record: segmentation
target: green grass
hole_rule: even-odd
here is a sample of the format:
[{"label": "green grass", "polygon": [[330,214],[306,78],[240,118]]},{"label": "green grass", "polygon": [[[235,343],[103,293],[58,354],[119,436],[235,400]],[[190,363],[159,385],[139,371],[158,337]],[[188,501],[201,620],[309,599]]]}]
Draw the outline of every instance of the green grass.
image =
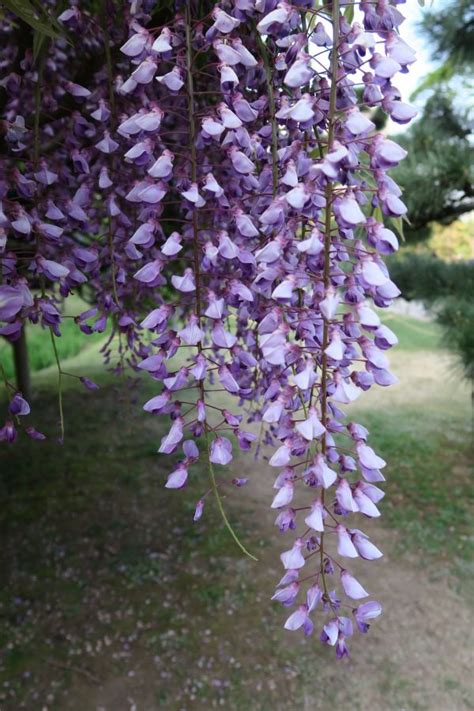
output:
[{"label": "green grass", "polygon": [[[56,339],[56,345],[60,359],[64,360],[75,356],[83,350],[104,340],[104,334],[97,334],[85,335],[71,317],[77,315],[89,307],[79,297],[73,297],[68,301],[66,313],[68,317],[64,319],[60,327],[61,337]],[[32,373],[40,371],[49,367],[55,363],[55,358],[49,329],[45,329],[39,324],[30,324],[26,329],[30,368]],[[0,363],[3,367],[9,380],[14,379],[14,371],[12,347],[5,339],[0,339]]]},{"label": "green grass", "polygon": [[[242,540],[264,562],[259,567],[241,556],[220,519],[212,498],[207,499],[204,517],[198,527],[191,522],[195,502],[210,486],[205,464],[193,468],[188,489],[182,492],[164,490],[163,483],[173,463],[156,453],[165,423],[142,412],[139,404],[156,390],[149,378],[130,390],[101,369],[98,342],[63,363],[66,370],[91,377],[104,385],[100,391],[86,392],[71,377],[65,395],[66,440],[62,446],[57,443],[57,403],[54,366],[36,374],[31,421],[48,434],[48,442],[24,440],[0,450],[0,535],[3,542],[0,565],[7,574],[0,596],[0,646],[6,651],[0,664],[0,705],[7,711],[23,708],[68,708],[59,686],[51,703],[46,700],[59,671],[48,666],[49,661],[86,669],[105,679],[125,677],[136,659],[152,695],[140,707],[187,708],[193,694],[198,708],[207,708],[213,698],[229,709],[267,711],[282,697],[294,700],[294,708],[304,708],[300,680],[325,661],[328,652],[311,640],[311,656],[300,655],[301,647],[290,648],[280,628],[281,610],[268,605],[268,592],[275,578],[278,542],[255,507],[239,505],[239,496],[226,497],[225,504]],[[373,445],[388,462],[383,521],[397,531],[398,552],[464,579],[468,573],[471,493],[468,482],[470,413],[467,393],[443,376],[446,355],[440,348],[436,326],[397,315],[384,320],[398,333],[401,343],[393,360],[403,385],[383,392],[380,399],[362,396],[356,419],[369,427]],[[397,704],[386,708],[416,707],[405,702],[412,689],[381,677],[381,689]],[[58,674],[65,690],[77,681],[77,673],[64,671]],[[329,685],[320,700],[329,706],[335,685]],[[93,708],[89,696],[72,708]],[[223,678],[216,687],[217,665]],[[240,658],[243,668],[228,660]]]},{"label": "green grass", "polygon": [[[71,386],[66,401],[67,433],[64,445],[58,445],[53,436],[46,442],[23,441],[21,446],[0,450],[0,492],[3,504],[0,514],[0,532],[3,542],[1,568],[9,573],[0,595],[0,611],[6,622],[0,634],[0,646],[7,650],[0,668],[0,697],[2,681],[16,680],[10,708],[17,709],[20,703],[34,709],[33,688],[40,688],[43,700],[48,691],[49,673],[44,661],[90,667],[91,657],[82,648],[78,658],[69,656],[84,631],[92,647],[108,636],[117,655],[124,639],[139,633],[140,625],[151,629],[139,639],[148,660],[159,653],[173,669],[172,656],[178,652],[184,660],[175,671],[178,686],[187,676],[185,656],[194,655],[199,646],[200,629],[210,628],[215,642],[213,616],[217,609],[242,609],[254,598],[255,590],[250,584],[243,595],[240,581],[223,583],[221,565],[247,567],[250,580],[250,561],[244,561],[221,522],[212,500],[208,500],[204,520],[197,528],[191,520],[195,502],[210,485],[205,465],[194,467],[190,485],[184,493],[163,490],[164,478],[173,465],[155,453],[164,429],[160,420],[146,415],[120,395],[120,385],[108,385],[93,394]],[[57,415],[56,396],[47,389],[40,391],[33,402],[51,434],[55,431]],[[245,539],[250,537],[250,520],[246,514],[239,516],[239,531]],[[169,627],[176,631],[185,626],[185,631],[164,641],[163,634]],[[116,674],[127,674],[126,662],[116,662]],[[62,629],[69,630],[67,638],[58,633]]]},{"label": "green grass", "polygon": [[377,412],[364,411],[360,413],[359,419],[367,425],[371,433],[371,441],[376,449],[387,461],[387,495],[382,507],[385,520],[400,533],[400,547],[447,561],[454,567],[473,559],[472,520],[473,491],[470,479],[470,423],[464,419],[456,418],[446,420],[441,413],[431,413],[429,419],[423,411],[412,410],[408,407],[385,413],[382,419]]},{"label": "green grass", "polygon": [[437,350],[443,347],[442,336],[442,331],[436,323],[429,321],[423,321],[408,316],[392,313],[385,313],[380,310],[379,312],[384,324],[388,326],[397,336],[399,343],[396,350],[411,351],[416,351],[423,350],[430,351]]},{"label": "green grass", "polygon": [[[434,324],[394,314],[384,315],[384,322],[395,331],[399,339],[399,348],[403,350],[431,350],[439,348],[442,343],[440,329]],[[85,335],[79,328],[72,318],[65,318],[61,326],[61,337],[56,339],[56,345],[61,361],[72,358],[93,345],[100,343],[104,340],[104,334]],[[49,331],[37,324],[27,326],[27,340],[31,372],[36,373],[46,369],[56,364]],[[0,363],[3,367],[8,378],[14,379],[14,369],[11,345],[3,339],[0,342]],[[68,316],[78,314],[88,306],[77,297],[73,297],[68,305]]]},{"label": "green grass", "polygon": [[451,570],[466,578],[473,553],[472,516],[474,498],[470,476],[472,464],[472,419],[468,384],[460,378],[456,364],[443,347],[440,328],[435,323],[422,321],[399,314],[383,314],[383,320],[397,335],[400,343],[389,357],[400,384],[391,388],[372,391],[358,400],[355,409],[357,420],[368,427],[372,445],[388,463],[386,471],[387,483],[384,487],[387,493],[381,507],[386,521],[400,534],[399,548],[446,562]]}]

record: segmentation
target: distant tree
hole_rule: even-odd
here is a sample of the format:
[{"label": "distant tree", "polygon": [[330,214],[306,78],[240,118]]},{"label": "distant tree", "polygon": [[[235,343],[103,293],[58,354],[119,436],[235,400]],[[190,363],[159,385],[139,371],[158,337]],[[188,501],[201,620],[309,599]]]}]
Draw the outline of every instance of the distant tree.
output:
[{"label": "distant tree", "polygon": [[432,45],[434,57],[442,60],[441,67],[429,74],[418,90],[431,86],[452,77],[455,73],[467,77],[474,64],[474,6],[471,0],[461,0],[457,2],[451,2],[437,12],[428,12],[424,17],[421,24],[423,32]]},{"label": "distant tree", "polygon": [[454,353],[464,376],[471,383],[474,405],[474,305],[472,301],[474,290],[474,261],[464,260],[448,262],[435,256],[424,253],[416,253],[407,248],[399,255],[394,256],[389,260],[391,273],[406,300],[416,299],[423,302],[425,306],[431,310],[442,329],[444,346]]},{"label": "distant tree", "polygon": [[443,329],[445,342],[449,344],[449,346],[457,355],[458,363],[462,370],[464,377],[471,382],[473,405],[474,404],[474,306],[471,300],[459,300],[452,297],[443,301],[437,313],[437,320]]},{"label": "distant tree", "polygon": [[[470,0],[449,3],[439,11],[426,13],[420,27],[431,44],[433,58],[440,62],[439,66],[423,80],[414,95],[430,92],[421,116],[409,131],[396,139],[409,152],[406,161],[392,173],[404,189],[410,223],[405,229],[407,242],[420,242],[430,237],[436,225],[451,225],[462,215],[474,211],[474,146],[471,139],[473,124],[470,78],[474,64],[474,4]],[[392,273],[405,298],[421,300],[434,311],[437,321],[443,330],[445,345],[455,353],[464,375],[470,381],[474,391],[474,309],[472,305],[472,285],[473,263],[467,261],[450,264],[431,256],[408,253],[391,263]]]},{"label": "distant tree", "polygon": [[429,241],[428,245],[435,255],[441,258],[449,261],[456,260],[474,260],[474,218],[467,218],[462,220],[457,220],[447,227],[440,225],[435,225],[433,229],[433,234]]},{"label": "distant tree", "polygon": [[464,214],[474,210],[474,147],[471,142],[472,123],[467,110],[462,111],[456,110],[453,102],[454,96],[452,91],[445,89],[432,95],[427,101],[422,116],[406,135],[397,136],[397,140],[408,152],[407,160],[394,173],[395,178],[405,190],[410,224],[406,231],[408,240],[414,241],[426,239],[431,233],[430,223],[437,222],[448,225]]},{"label": "distant tree", "polygon": [[[472,106],[466,105],[466,99],[469,95],[469,75],[474,64],[474,6],[472,2],[461,0],[461,2],[452,2],[439,11],[426,13],[421,25],[424,33],[431,43],[433,57],[441,61],[440,66],[427,76],[414,94],[431,91],[421,117],[406,134],[396,138],[408,151],[409,158],[394,172],[394,178],[405,188],[410,224],[405,231],[408,241],[419,241],[428,238],[431,233],[430,223],[450,224],[460,216],[474,209],[474,147],[469,137],[472,132]],[[456,90],[452,84],[464,87],[462,93]]]}]

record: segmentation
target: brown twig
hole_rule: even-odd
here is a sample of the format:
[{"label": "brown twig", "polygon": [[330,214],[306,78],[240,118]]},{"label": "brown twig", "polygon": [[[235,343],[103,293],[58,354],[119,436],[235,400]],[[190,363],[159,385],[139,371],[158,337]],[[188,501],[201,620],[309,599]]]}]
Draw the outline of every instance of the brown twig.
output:
[{"label": "brown twig", "polygon": [[102,685],[102,681],[97,677],[87,670],[77,666],[73,665],[69,665],[49,660],[48,659],[48,665],[60,669],[67,671],[75,672],[79,674],[84,676],[94,683],[98,685]]}]

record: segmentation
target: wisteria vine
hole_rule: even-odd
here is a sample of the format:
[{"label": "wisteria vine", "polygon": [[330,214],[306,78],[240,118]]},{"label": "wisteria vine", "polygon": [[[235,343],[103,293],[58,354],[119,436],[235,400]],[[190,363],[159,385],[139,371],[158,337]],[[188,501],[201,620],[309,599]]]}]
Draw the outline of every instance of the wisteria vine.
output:
[{"label": "wisteria vine", "polygon": [[[346,558],[374,560],[383,555],[364,532],[353,526],[353,514],[378,518],[385,461],[367,444],[368,430],[348,417],[342,408],[375,385],[388,386],[394,382],[385,353],[397,340],[370,305],[386,308],[399,293],[382,259],[398,248],[397,236],[383,221],[397,223],[406,211],[399,188],[387,172],[402,160],[406,151],[376,130],[370,115],[380,108],[396,122],[407,123],[415,114],[393,83],[398,72],[407,72],[416,55],[398,34],[403,18],[396,0],[320,3],[314,0],[221,0],[102,2],[71,1],[58,17],[65,35],[35,44],[17,42],[21,24],[7,12],[0,25],[3,53],[0,88],[4,104],[3,139],[7,149],[0,165],[0,247],[1,251],[0,334],[14,342],[29,321],[49,329],[57,363],[62,436],[62,379],[66,376],[57,353],[65,298],[79,292],[91,307],[74,318],[83,333],[109,332],[103,355],[116,371],[143,370],[156,382],[156,395],[143,405],[146,412],[167,416],[171,424],[158,449],[163,454],[184,453],[164,484],[169,489],[184,488],[197,460],[207,460],[211,485],[204,482],[193,520],[200,520],[208,496],[213,495],[234,541],[250,555],[227,519],[221,496],[223,486],[243,486],[247,480],[223,475],[237,449],[267,457],[275,475],[273,506],[278,529],[298,535],[281,555],[284,573],[272,598],[292,610],[284,628],[313,633],[315,608],[321,607],[320,639],[345,657],[354,622],[362,633],[382,611],[378,601],[363,601],[369,594],[347,568]],[[0,438],[12,443],[31,406],[5,377],[10,412]],[[215,391],[233,396],[235,406],[221,406]],[[26,433],[39,440],[45,436],[29,426]],[[82,381],[90,390],[97,386],[83,376]]]}]

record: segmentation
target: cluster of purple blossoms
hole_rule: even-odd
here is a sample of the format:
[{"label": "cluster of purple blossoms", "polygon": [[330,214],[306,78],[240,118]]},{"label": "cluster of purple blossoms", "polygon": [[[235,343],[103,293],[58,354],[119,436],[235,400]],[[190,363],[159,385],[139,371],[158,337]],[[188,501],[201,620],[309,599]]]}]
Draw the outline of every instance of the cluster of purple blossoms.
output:
[{"label": "cluster of purple blossoms", "polygon": [[[0,85],[7,94],[5,139],[11,152],[0,177],[0,240],[2,272],[0,291],[0,334],[14,340],[28,320],[50,329],[53,340],[61,334],[61,301],[76,292],[91,300],[91,308],[75,318],[85,334],[112,329],[104,354],[109,362],[115,342],[119,344],[120,366],[146,371],[157,384],[157,394],[143,405],[147,412],[169,416],[169,428],[158,449],[162,454],[184,453],[167,479],[166,488],[183,488],[200,458],[208,460],[211,486],[204,487],[193,518],[200,519],[208,494],[213,493],[228,528],[243,549],[227,519],[219,492],[228,484],[244,486],[246,479],[227,480],[220,468],[231,464],[236,450],[272,450],[268,465],[275,470],[276,526],[298,536],[281,557],[284,573],[272,598],[292,610],[284,627],[312,634],[316,606],[324,612],[319,638],[345,657],[354,622],[362,633],[382,611],[379,602],[343,603],[343,597],[360,602],[369,594],[347,568],[346,558],[378,559],[382,553],[363,531],[353,526],[353,515],[377,518],[385,463],[367,443],[368,430],[348,417],[342,408],[374,385],[387,386],[394,382],[385,353],[397,340],[370,305],[386,308],[399,293],[382,259],[398,248],[397,236],[383,222],[399,220],[406,211],[399,188],[386,172],[404,158],[405,150],[376,130],[370,114],[380,108],[396,122],[407,123],[415,114],[394,84],[397,73],[408,71],[416,56],[398,33],[403,19],[397,0],[315,3],[310,0],[262,0],[182,1],[164,6],[156,0],[132,0],[115,22],[106,11],[95,19],[76,1],[58,19],[78,40],[69,44],[65,38],[49,43],[37,60],[11,45],[12,20],[5,19],[0,29],[7,48]],[[9,406],[13,415],[25,415],[26,401],[16,394]],[[235,399],[233,410],[219,405],[213,392],[226,392]],[[8,422],[2,438],[12,440]],[[244,416],[258,433],[245,429]],[[81,78],[89,62],[87,81]]]}]

